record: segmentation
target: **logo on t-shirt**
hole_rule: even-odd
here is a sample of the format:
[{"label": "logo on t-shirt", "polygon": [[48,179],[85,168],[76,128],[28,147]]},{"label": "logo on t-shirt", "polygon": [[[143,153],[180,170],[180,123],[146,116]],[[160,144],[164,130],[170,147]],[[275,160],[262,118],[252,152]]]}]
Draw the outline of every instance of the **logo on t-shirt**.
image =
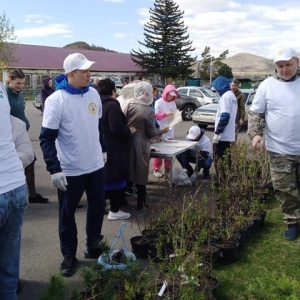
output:
[{"label": "logo on t-shirt", "polygon": [[97,112],[97,107],[95,103],[90,103],[88,107],[90,113],[92,114],[96,114]]}]

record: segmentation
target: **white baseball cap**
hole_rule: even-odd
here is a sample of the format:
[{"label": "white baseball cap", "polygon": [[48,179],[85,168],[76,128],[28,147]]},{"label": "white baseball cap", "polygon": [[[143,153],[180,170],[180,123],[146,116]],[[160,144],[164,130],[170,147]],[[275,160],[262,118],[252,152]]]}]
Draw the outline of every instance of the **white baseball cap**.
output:
[{"label": "white baseball cap", "polygon": [[278,51],[277,52],[274,59],[274,63],[278,62],[279,61],[288,61],[294,57],[298,57],[297,53],[294,49],[290,48],[283,48],[285,49],[281,49]]},{"label": "white baseball cap", "polygon": [[79,53],[72,53],[74,54],[69,54],[65,59],[63,64],[63,68],[64,68],[66,74],[75,70],[86,70],[90,68],[95,62],[93,61],[89,61],[83,54]]},{"label": "white baseball cap", "polygon": [[197,126],[192,126],[189,130],[187,137],[188,139],[193,140],[198,136],[201,132],[200,128]]},{"label": "white baseball cap", "polygon": [[169,95],[174,96],[176,96],[176,92],[173,90],[172,89],[169,93]]}]

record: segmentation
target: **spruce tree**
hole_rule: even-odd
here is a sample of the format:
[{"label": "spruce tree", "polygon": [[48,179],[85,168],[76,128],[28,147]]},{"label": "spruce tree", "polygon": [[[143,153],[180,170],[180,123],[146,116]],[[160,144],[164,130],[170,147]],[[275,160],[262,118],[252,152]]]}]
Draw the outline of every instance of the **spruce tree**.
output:
[{"label": "spruce tree", "polygon": [[145,52],[139,49],[138,51],[132,50],[131,53],[133,61],[142,68],[151,74],[157,74],[161,76],[163,83],[165,83],[166,78],[170,77],[174,79],[179,78],[185,78],[190,76],[193,72],[192,66],[198,57],[193,58],[189,52],[196,50],[192,46],[192,41],[189,40],[189,34],[187,34],[187,27],[184,26],[183,17],[184,12],[179,10],[179,6],[172,0],[155,0],[154,4],[154,8],[150,8],[150,20],[144,27],[144,42],[138,42],[147,48]]}]

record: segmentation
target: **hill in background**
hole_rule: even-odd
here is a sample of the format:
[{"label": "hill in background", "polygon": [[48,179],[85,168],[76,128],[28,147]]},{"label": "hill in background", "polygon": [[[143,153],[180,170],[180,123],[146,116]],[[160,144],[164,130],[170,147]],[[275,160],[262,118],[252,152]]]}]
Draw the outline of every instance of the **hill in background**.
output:
[{"label": "hill in background", "polygon": [[234,76],[245,77],[264,76],[268,74],[272,74],[274,70],[273,60],[269,59],[259,56],[248,53],[240,53],[221,61],[228,65],[232,70]]},{"label": "hill in background", "polygon": [[110,50],[103,47],[93,45],[86,44],[88,43],[81,41],[77,41],[79,42],[73,42],[75,43],[68,44],[62,48],[80,49],[88,50],[92,50],[106,52],[113,52],[117,53],[116,51]]}]

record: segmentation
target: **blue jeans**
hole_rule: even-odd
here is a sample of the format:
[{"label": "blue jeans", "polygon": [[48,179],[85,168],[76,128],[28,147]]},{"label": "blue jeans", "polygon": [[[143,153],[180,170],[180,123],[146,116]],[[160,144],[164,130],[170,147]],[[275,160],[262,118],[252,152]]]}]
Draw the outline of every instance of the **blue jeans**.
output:
[{"label": "blue jeans", "polygon": [[76,256],[78,242],[77,235],[77,229],[75,219],[75,212],[78,204],[84,192],[86,193],[88,205],[86,223],[87,247],[92,247],[97,242],[103,238],[101,234],[104,212],[105,214],[105,204],[104,171],[104,167],[98,170],[89,174],[85,174],[78,176],[67,176],[67,191],[58,190],[59,208],[59,234],[61,251],[64,257],[73,258]]},{"label": "blue jeans", "polygon": [[15,189],[0,195],[0,299],[11,300],[16,300],[17,298],[16,293],[17,283],[19,279],[20,252],[21,236],[21,227],[23,223],[23,219],[24,213],[27,207],[27,188],[25,184]]}]

